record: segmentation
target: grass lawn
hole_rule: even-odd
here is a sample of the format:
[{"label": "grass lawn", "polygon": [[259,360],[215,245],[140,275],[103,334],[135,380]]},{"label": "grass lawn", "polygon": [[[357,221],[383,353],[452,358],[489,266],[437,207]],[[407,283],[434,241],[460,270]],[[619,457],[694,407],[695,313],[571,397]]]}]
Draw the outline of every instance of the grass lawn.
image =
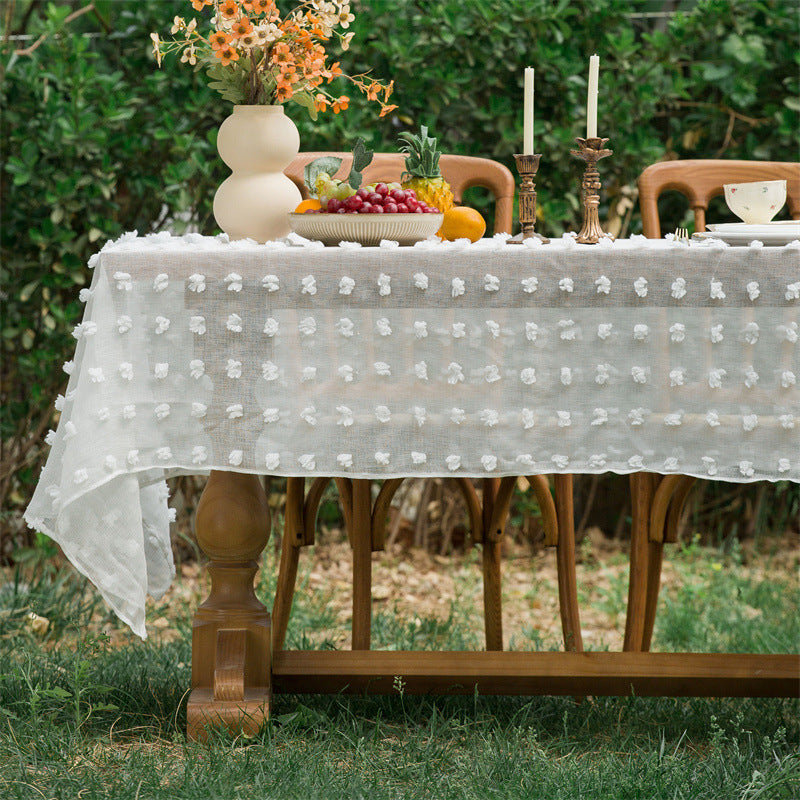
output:
[{"label": "grass lawn", "polygon": [[[206,746],[185,741],[185,705],[190,676],[190,617],[206,586],[189,565],[164,601],[150,608],[151,637],[143,643],[121,628],[72,570],[41,562],[16,574],[7,573],[0,599],[0,798],[187,798],[482,798],[658,798],[775,800],[800,797],[800,703],[795,699],[574,698],[413,697],[399,689],[393,696],[275,696],[272,720],[257,737],[245,740],[222,735]],[[786,652],[800,650],[800,605],[796,550],[748,555],[693,546],[669,549],[654,650]],[[401,582],[377,591],[372,635],[376,649],[480,649],[480,571],[474,553],[437,561],[431,570],[410,569],[411,556],[376,556],[376,587]],[[287,647],[343,647],[347,633],[345,581],[335,578],[337,546],[323,545],[301,563],[303,589],[296,598]],[[512,559],[505,564],[509,644],[516,649],[558,649],[549,556]],[[594,553],[584,547],[579,573],[586,627],[596,632],[586,640],[593,649],[616,649],[625,602],[626,560],[621,553]],[[270,550],[261,573],[260,596],[271,599],[277,563]],[[50,623],[30,619],[31,610]]]}]

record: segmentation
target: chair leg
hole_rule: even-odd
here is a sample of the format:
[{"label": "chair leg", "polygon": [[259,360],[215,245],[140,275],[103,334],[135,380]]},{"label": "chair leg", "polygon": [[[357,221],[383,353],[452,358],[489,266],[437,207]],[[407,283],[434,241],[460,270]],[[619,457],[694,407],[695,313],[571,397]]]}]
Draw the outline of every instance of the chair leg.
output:
[{"label": "chair leg", "polygon": [[502,552],[502,541],[484,541],[482,557],[484,614],[486,651],[503,651],[503,646],[501,576]]},{"label": "chair leg", "polygon": [[647,584],[644,619],[642,635],[642,650],[646,652],[650,649],[656,614],[661,581],[664,543],[677,541],[677,528],[686,498],[696,480],[693,476],[669,475],[660,479],[654,493],[649,522],[649,536],[647,560]]},{"label": "chair leg", "polygon": [[559,600],[565,649],[582,653],[583,647],[577,593],[577,584],[575,566],[575,540],[573,502],[573,478],[571,474],[555,475],[555,502],[558,519],[557,561]]},{"label": "chair leg", "polygon": [[295,590],[300,548],[304,538],[304,523],[303,514],[305,482],[303,478],[290,478],[287,481],[286,508],[279,570],[272,614],[272,644],[273,652],[279,651],[283,648]]},{"label": "chair leg", "polygon": [[482,480],[482,498],[483,499],[481,529],[484,620],[487,651],[503,651],[501,574],[502,554],[502,525],[505,520],[501,522],[503,498],[501,496],[501,480],[489,478]]},{"label": "chair leg", "polygon": [[558,543],[558,516],[554,501],[550,491],[550,486],[547,477],[543,475],[535,475],[526,477],[534,492],[539,506],[544,532],[544,547],[556,547]]},{"label": "chair leg", "polygon": [[353,603],[352,626],[352,650],[369,650],[371,642],[371,617],[372,523],[370,481],[366,479],[353,479],[352,484],[352,533],[353,555]]},{"label": "chair leg", "polygon": [[641,652],[643,647],[648,586],[648,564],[650,511],[656,483],[660,477],[647,473],[632,473],[630,477],[632,518],[628,603],[623,651]]},{"label": "chair leg", "polygon": [[641,651],[649,652],[653,633],[661,581],[661,573],[663,557],[663,542],[648,541],[647,570],[647,587],[642,635],[642,642]]}]

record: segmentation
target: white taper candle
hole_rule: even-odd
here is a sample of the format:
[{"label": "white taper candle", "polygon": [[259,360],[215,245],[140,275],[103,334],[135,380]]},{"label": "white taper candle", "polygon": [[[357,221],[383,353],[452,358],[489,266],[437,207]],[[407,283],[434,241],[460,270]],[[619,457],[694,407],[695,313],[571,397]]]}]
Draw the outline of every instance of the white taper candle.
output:
[{"label": "white taper candle", "polygon": [[599,68],[599,56],[595,54],[590,57],[588,85],[587,106],[587,138],[597,137],[597,112],[598,90]]},{"label": "white taper candle", "polygon": [[530,67],[526,67],[524,73],[524,109],[523,154],[534,154],[534,69]]}]

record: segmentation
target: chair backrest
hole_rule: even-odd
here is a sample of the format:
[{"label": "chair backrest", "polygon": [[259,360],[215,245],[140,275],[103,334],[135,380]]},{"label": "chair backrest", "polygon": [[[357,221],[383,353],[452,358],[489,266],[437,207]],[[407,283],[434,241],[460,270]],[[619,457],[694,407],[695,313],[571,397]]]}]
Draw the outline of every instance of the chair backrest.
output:
[{"label": "chair backrest", "polygon": [[[460,155],[442,154],[439,164],[442,174],[450,185],[457,204],[462,201],[463,194],[469,187],[478,186],[487,188],[495,197],[495,215],[494,232],[511,233],[515,187],[514,177],[509,169],[502,164],[490,159]],[[398,153],[375,153],[372,162],[363,172],[363,182],[367,184],[379,181],[399,181],[405,168],[405,156]],[[336,152],[305,152],[299,154],[284,171],[297,185],[305,199],[309,196],[303,178],[304,166],[320,156],[334,156],[342,159],[342,165],[335,177],[342,179],[349,173],[352,157],[352,153]]]},{"label": "chair backrest", "polygon": [[723,184],[785,179],[787,183],[787,203],[792,219],[800,219],[800,163],[788,162],[766,162],[735,160],[680,160],[660,162],[647,167],[638,178],[639,198],[644,235],[649,238],[662,238],[657,202],[659,195],[666,190],[676,190],[686,196],[694,213],[696,231],[704,231],[706,226],[705,215],[710,199],[723,193]]}]

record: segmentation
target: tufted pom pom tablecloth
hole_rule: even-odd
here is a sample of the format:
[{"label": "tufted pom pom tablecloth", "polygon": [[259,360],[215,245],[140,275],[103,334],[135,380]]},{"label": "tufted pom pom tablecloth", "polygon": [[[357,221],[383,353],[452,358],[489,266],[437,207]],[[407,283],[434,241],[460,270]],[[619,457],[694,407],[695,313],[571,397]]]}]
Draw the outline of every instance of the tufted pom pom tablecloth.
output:
[{"label": "tufted pom pom tablecloth", "polygon": [[387,242],[376,248],[275,242],[263,245],[217,237],[127,234],[92,258],[94,274],[83,321],[75,328],[76,355],[64,368],[70,376],[56,433],[47,434],[52,450],[25,518],[30,525],[52,537],[124,621],[143,637],[145,596],[164,593],[173,576],[165,477],[219,469],[258,473],[386,478],[394,476],[492,476],[562,472],[675,472],[730,481],[800,479],[800,242],[779,248],[633,239],[582,247],[569,235],[549,245],[510,245],[502,235],[473,244],[426,242],[406,249]]}]

